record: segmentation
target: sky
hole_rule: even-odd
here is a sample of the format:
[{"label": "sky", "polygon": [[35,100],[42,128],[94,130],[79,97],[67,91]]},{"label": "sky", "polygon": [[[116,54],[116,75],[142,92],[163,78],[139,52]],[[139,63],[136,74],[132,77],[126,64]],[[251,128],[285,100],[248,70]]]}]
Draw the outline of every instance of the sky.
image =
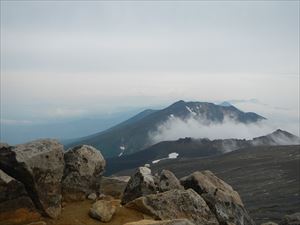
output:
[{"label": "sky", "polygon": [[152,108],[164,106],[181,99],[186,100],[218,102],[225,100],[230,100],[243,110],[256,112],[266,117],[285,123],[294,124],[293,132],[299,129],[299,1],[211,1],[77,1],[1,1],[1,124],[23,125],[44,122],[81,118],[124,111],[134,108]]}]

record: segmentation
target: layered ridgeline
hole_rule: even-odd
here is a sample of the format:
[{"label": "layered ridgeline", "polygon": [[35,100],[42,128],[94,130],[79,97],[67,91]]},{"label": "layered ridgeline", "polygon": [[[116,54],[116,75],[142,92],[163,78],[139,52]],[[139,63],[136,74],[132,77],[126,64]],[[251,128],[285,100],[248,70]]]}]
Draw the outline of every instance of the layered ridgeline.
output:
[{"label": "layered ridgeline", "polygon": [[249,123],[255,123],[265,119],[264,117],[252,112],[244,112],[231,105],[217,105],[212,103],[202,102],[189,102],[179,101],[162,110],[146,110],[133,117],[128,120],[109,129],[108,130],[75,140],[71,143],[66,144],[66,147],[70,147],[81,144],[87,144],[103,150],[102,152],[105,157],[111,157],[131,154],[140,151],[153,144],[153,143],[149,138],[149,134],[156,131],[159,125],[167,121],[171,118],[177,118],[183,120],[187,120],[191,118],[206,123],[221,123],[227,119],[240,123],[248,124]]},{"label": "layered ridgeline", "polygon": [[250,147],[265,146],[295,145],[300,145],[300,137],[294,135],[288,132],[279,129],[267,135],[254,138],[250,140],[242,139],[222,139],[210,140],[206,138],[202,139],[183,138],[173,141],[166,141],[160,142],[147,148],[142,151],[129,155],[125,155],[121,157],[114,157],[107,159],[108,163],[106,171],[107,174],[112,174],[121,171],[135,168],[147,164],[151,165],[154,164],[160,164],[161,162],[171,160],[175,158],[193,159],[201,157],[206,157],[216,155],[220,155],[229,152]]}]

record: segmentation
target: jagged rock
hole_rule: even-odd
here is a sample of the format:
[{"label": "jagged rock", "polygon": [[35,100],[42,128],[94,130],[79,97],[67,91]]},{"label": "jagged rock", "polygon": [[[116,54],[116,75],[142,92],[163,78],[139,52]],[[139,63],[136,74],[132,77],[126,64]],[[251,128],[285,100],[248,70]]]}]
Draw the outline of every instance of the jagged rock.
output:
[{"label": "jagged rock", "polygon": [[39,220],[40,216],[35,207],[32,201],[28,195],[23,184],[11,177],[1,170],[0,171],[0,225],[10,225],[14,224],[27,223]]},{"label": "jagged rock", "polygon": [[125,225],[193,225],[195,224],[186,219],[176,219],[174,220],[165,220],[161,221],[149,220],[142,220],[134,222],[132,222],[124,224]]},{"label": "jagged rock", "polygon": [[13,147],[3,147],[0,151],[0,168],[9,175],[22,183],[25,187],[28,194],[36,207],[43,215],[55,218],[59,216],[61,212],[61,180],[63,173],[64,166],[63,153],[63,146],[55,140],[45,139],[31,142]]},{"label": "jagged rock", "polygon": [[149,168],[145,167],[139,167],[135,173],[136,174],[132,175],[125,189],[124,194],[123,192],[122,204],[125,204],[139,197],[150,194],[157,193],[158,188],[156,184],[154,176],[152,176],[151,171]]},{"label": "jagged rock", "polygon": [[64,155],[65,165],[64,175],[62,183],[63,191],[63,197],[66,201],[79,200],[83,200],[91,193],[95,193],[99,194],[100,190],[100,184],[103,171],[106,163],[100,151],[91,146],[85,145],[77,146],[73,148],[68,150]]},{"label": "jagged rock", "polygon": [[113,204],[112,201],[100,200],[93,204],[93,205],[89,212],[89,215],[93,218],[101,221],[102,222],[109,222],[114,214],[116,210],[116,208]]},{"label": "jagged rock", "polygon": [[181,179],[181,183],[186,189],[191,188],[201,195],[217,218],[220,224],[224,224],[249,225],[254,225],[254,221],[253,221],[244,207],[241,199],[238,193],[228,184],[214,175],[211,171],[204,171],[202,172],[195,172],[188,176]]},{"label": "jagged rock", "polygon": [[173,219],[180,219],[184,218],[188,219],[196,225],[210,224],[213,225],[213,224],[217,225],[218,223],[216,218],[210,210],[206,203],[201,196],[197,194],[194,190],[190,189],[186,190],[182,190],[175,189],[166,192],[144,196],[136,199],[126,204],[126,207],[140,211],[153,217],[156,219],[164,220]]},{"label": "jagged rock", "polygon": [[184,189],[180,182],[172,172],[168,170],[162,170],[161,175],[160,173],[159,186],[159,191],[162,192],[171,190],[176,189],[184,190],[182,189]]},{"label": "jagged rock", "polygon": [[112,196],[116,198],[121,198],[122,195],[130,178],[130,177],[125,176],[127,177],[102,177],[101,182],[100,192],[106,195],[108,195]]},{"label": "jagged rock", "polygon": [[300,223],[300,212],[295,213],[290,215],[283,216],[285,217],[280,221],[279,225],[299,225]]}]

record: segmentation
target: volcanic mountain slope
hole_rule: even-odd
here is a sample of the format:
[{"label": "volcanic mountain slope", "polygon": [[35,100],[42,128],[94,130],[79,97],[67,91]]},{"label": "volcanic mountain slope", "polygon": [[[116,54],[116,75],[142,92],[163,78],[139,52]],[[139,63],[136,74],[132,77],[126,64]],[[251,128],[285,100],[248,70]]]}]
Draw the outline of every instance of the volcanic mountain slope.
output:
[{"label": "volcanic mountain slope", "polygon": [[147,148],[142,151],[129,155],[125,155],[121,157],[115,157],[107,159],[108,163],[106,171],[107,174],[112,174],[122,170],[134,168],[148,164],[156,163],[160,161],[160,159],[167,160],[169,154],[176,153],[179,158],[186,158],[205,157],[233,151],[238,149],[256,146],[265,146],[293,144],[300,144],[300,138],[288,132],[279,129],[268,135],[255,138],[251,140],[239,139],[216,139],[218,140],[200,139],[184,138],[174,141],[167,141],[161,142]]},{"label": "volcanic mountain slope", "polygon": [[[257,224],[269,221],[279,222],[281,217],[286,214],[300,211],[300,179],[299,175],[300,155],[300,145],[292,146],[263,146],[251,147],[224,154],[207,157],[195,158],[180,158],[169,160],[164,160],[150,166],[153,173],[161,171],[163,169],[167,169],[175,173],[179,178],[187,175],[194,171],[210,170],[226,182],[233,186],[241,196],[246,207]],[[117,173],[116,175],[130,175],[135,170],[128,170]]]},{"label": "volcanic mountain slope", "polygon": [[300,137],[294,135],[286,131],[279,129],[274,132],[268,135],[255,138],[251,141],[252,145],[296,145],[300,144]]},{"label": "volcanic mountain slope", "polygon": [[117,157],[109,158],[107,160],[106,174],[108,175],[124,170],[135,168],[142,166],[146,164],[151,164],[153,161],[168,157],[168,154],[175,152],[181,156],[179,157],[199,157],[213,155],[222,153],[218,149],[211,145],[210,140],[197,140],[189,138],[185,138],[174,141],[164,141],[149,147],[142,151],[129,155],[125,155],[121,157]]},{"label": "volcanic mountain slope", "polygon": [[124,122],[105,131],[79,139],[65,146],[68,147],[74,146],[80,144],[88,144],[100,149],[105,157],[107,158],[124,154],[131,154],[142,150],[146,147],[150,145],[148,138],[150,132],[156,131],[158,125],[166,121],[172,117],[180,118],[180,119],[185,120],[192,117],[199,120],[204,120],[208,122],[223,122],[224,118],[229,118],[237,122],[244,123],[254,123],[264,119],[265,118],[255,113],[249,112],[246,113],[241,111],[233,106],[223,106],[205,102],[189,102],[179,101],[162,110],[147,110]]}]

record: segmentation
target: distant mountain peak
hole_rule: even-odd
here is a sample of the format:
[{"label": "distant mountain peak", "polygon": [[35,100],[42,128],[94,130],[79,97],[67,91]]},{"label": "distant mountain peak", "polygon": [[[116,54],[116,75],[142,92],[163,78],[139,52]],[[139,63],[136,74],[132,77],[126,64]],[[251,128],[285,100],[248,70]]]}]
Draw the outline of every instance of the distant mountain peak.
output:
[{"label": "distant mountain peak", "polygon": [[178,101],[173,104],[178,104],[187,103],[183,100],[178,100]]},{"label": "distant mountain peak", "polygon": [[175,107],[182,106],[186,104],[186,102],[182,100],[178,100],[180,101],[177,101],[170,105],[169,107]]},{"label": "distant mountain peak", "polygon": [[288,132],[280,129],[277,129],[277,130],[267,135],[259,137],[253,139],[253,144],[256,145],[266,145],[264,144],[273,145],[289,145],[300,144],[300,137],[299,137]]},{"label": "distant mountain peak", "polygon": [[265,136],[280,135],[291,137],[298,137],[286,131],[281,129],[278,129],[273,132]]},{"label": "distant mountain peak", "polygon": [[227,107],[234,106],[232,104],[226,101],[223,102],[218,105],[225,107]]},{"label": "distant mountain peak", "polygon": [[155,132],[158,128],[158,126],[166,122],[171,118],[176,118],[185,122],[191,119],[200,123],[203,125],[207,125],[211,123],[223,123],[228,118],[239,123],[249,124],[250,123],[255,123],[264,119],[265,118],[255,113],[244,112],[232,106],[228,107],[224,107],[213,103],[190,101],[188,102],[180,100],[165,108],[160,110],[146,110],[123,122],[105,131],[79,139],[79,141],[75,141],[66,147],[70,147],[79,144],[88,144],[100,149],[102,153],[105,157],[112,157],[121,154],[122,150],[119,146],[126,146],[126,150],[124,151],[124,155],[140,151],[148,146],[152,143],[149,139],[149,132]]},{"label": "distant mountain peak", "polygon": [[289,132],[279,129],[278,129],[273,132],[271,133],[274,134],[282,134],[286,135],[288,135],[286,134],[291,135]]}]

